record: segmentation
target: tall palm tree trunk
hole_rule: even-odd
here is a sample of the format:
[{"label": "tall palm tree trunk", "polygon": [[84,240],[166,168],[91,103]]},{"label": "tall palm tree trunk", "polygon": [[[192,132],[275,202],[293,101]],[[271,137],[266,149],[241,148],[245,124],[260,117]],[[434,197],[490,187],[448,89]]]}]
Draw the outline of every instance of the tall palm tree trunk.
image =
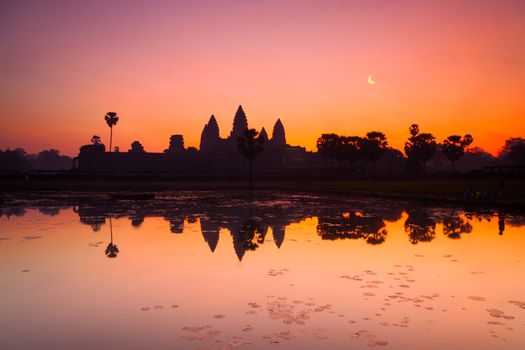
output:
[{"label": "tall palm tree trunk", "polygon": [[110,139],[109,152],[112,152],[112,125],[110,128]]},{"label": "tall palm tree trunk", "polygon": [[112,221],[111,217],[109,218],[110,224],[110,239],[111,245],[113,240],[112,225]]}]

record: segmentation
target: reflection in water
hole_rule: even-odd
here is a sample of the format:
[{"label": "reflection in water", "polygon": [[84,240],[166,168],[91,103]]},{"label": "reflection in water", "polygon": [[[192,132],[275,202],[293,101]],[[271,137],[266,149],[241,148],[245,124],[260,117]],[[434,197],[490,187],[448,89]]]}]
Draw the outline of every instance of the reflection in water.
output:
[{"label": "reflection in water", "polygon": [[498,213],[498,219],[499,235],[503,235],[503,234],[505,230],[505,216],[504,212],[500,211]]},{"label": "reflection in water", "polygon": [[429,242],[433,240],[435,236],[436,221],[428,212],[426,208],[415,208],[407,210],[408,217],[404,224],[405,230],[408,233],[410,242],[413,244],[417,244],[419,242]]},{"label": "reflection in water", "polygon": [[443,220],[443,231],[445,235],[449,238],[454,239],[459,239],[463,233],[470,233],[472,230],[472,226],[467,220],[467,219],[462,217],[458,214],[453,213],[446,216]]},{"label": "reflection in water", "polygon": [[106,248],[105,253],[105,255],[109,258],[116,258],[119,252],[119,250],[116,244],[113,243],[113,234],[112,223],[112,219],[110,216],[109,220],[110,226],[110,242]]},{"label": "reflection in water", "polygon": [[[215,251],[219,241],[221,228],[228,230],[232,238],[234,251],[240,261],[247,251],[254,251],[263,244],[269,229],[271,229],[275,245],[279,248],[284,244],[287,226],[313,217],[317,218],[317,233],[324,240],[339,240],[343,239],[362,240],[371,245],[381,245],[387,238],[386,222],[395,222],[401,220],[405,212],[404,228],[410,243],[431,242],[436,236],[436,226],[442,223],[444,235],[452,239],[459,239],[462,235],[473,232],[472,220],[489,220],[497,214],[498,220],[499,236],[505,232],[506,214],[502,211],[495,212],[487,211],[478,212],[436,208],[400,202],[386,204],[378,200],[364,200],[333,197],[327,198],[305,195],[283,197],[266,195],[261,198],[254,198],[241,194],[225,202],[221,194],[207,193],[197,196],[191,193],[182,193],[177,196],[158,196],[155,201],[116,201],[93,198],[84,198],[70,204],[82,223],[90,226],[97,233],[109,218],[111,240],[105,251],[107,256],[111,258],[117,257],[120,249],[113,243],[112,218],[128,217],[133,227],[138,228],[142,225],[146,217],[162,217],[169,222],[170,233],[183,234],[185,222],[192,223],[199,222],[202,235],[211,252]],[[8,206],[0,209],[0,216],[23,216],[32,205]],[[41,213],[53,217],[68,206],[61,204],[50,206],[48,202],[45,206],[36,206]],[[520,216],[511,216],[510,221],[518,226],[524,223]]]},{"label": "reflection in water", "polygon": [[353,211],[338,214],[331,216],[322,216],[318,218],[317,232],[322,238],[327,240],[346,239],[365,239],[368,244],[381,244],[386,238],[387,233],[384,222],[378,215],[364,215],[363,213]]},{"label": "reflection in water", "polygon": [[[266,349],[280,346],[284,349],[337,349],[383,347],[391,349],[422,348],[522,349],[525,344],[520,334],[525,330],[525,290],[522,263],[522,249],[525,238],[516,227],[525,224],[524,218],[511,212],[476,211],[434,207],[405,202],[300,195],[284,196],[258,194],[256,198],[234,193],[227,197],[213,193],[165,195],[147,201],[114,201],[97,195],[64,202],[42,203],[18,200],[0,202],[0,277],[3,296],[0,300],[0,347],[10,349],[90,349],[94,348],[139,350],[147,348],[216,349]],[[97,334],[84,345],[86,334]],[[117,263],[110,264],[102,256],[102,249],[108,258]],[[119,246],[124,246],[125,255],[119,255]]]}]

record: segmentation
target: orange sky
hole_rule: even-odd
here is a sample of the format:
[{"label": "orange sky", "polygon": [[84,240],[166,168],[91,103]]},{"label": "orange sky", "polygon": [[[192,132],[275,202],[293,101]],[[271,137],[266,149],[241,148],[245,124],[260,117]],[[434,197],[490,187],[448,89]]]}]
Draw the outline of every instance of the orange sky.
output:
[{"label": "orange sky", "polygon": [[[277,116],[283,121],[289,143],[315,149],[316,138],[325,131],[359,136],[371,130],[384,131],[393,147],[401,148],[408,134],[408,126],[416,121],[423,132],[432,132],[440,140],[451,134],[473,133],[476,145],[495,153],[507,137],[525,136],[525,39],[525,2],[518,0],[494,1],[289,1],[266,1],[262,4],[240,1],[91,1],[87,4],[67,1],[8,1],[0,3],[0,127],[0,147],[22,147],[31,152],[53,147],[71,156],[96,133],[108,142],[109,130],[102,118],[107,111],[117,111],[121,119],[114,131],[114,144],[126,151],[133,140],[140,140],[148,152],[166,149],[170,134],[184,134],[186,146],[198,146],[202,128],[211,114],[216,114],[222,137],[228,136],[237,105],[243,104],[251,127],[266,127],[270,133]],[[374,87],[366,84],[369,73],[378,81]]]}]

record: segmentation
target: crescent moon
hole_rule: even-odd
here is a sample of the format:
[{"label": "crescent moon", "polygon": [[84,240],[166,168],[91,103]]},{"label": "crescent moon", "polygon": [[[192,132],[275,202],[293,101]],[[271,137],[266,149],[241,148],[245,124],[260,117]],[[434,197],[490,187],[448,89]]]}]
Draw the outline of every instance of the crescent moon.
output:
[{"label": "crescent moon", "polygon": [[373,78],[372,75],[369,75],[367,79],[369,85],[375,85],[376,83]]}]

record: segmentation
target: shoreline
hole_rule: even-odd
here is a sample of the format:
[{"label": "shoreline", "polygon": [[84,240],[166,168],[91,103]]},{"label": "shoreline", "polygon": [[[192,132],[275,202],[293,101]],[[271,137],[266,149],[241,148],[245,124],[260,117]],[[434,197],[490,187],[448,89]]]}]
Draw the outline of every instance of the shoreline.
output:
[{"label": "shoreline", "polygon": [[[431,205],[464,207],[474,209],[500,209],[525,212],[525,181],[514,180],[507,183],[505,199],[498,197],[499,190],[497,181],[483,180],[409,180],[397,181],[379,180],[375,181],[367,180],[350,180],[346,181],[275,181],[255,182],[253,190],[254,194],[266,192],[272,192],[285,194],[304,193],[377,198],[392,200],[414,201]],[[14,180],[0,181],[0,201],[7,196],[49,198],[71,194],[73,197],[81,193],[106,194],[117,193],[144,193],[190,191],[202,192],[211,191],[249,192],[248,184],[244,181],[96,181],[74,180],[69,181],[35,180],[28,181]],[[492,195],[489,201],[475,200],[465,201],[464,192],[469,189],[475,192],[488,192]]]}]

